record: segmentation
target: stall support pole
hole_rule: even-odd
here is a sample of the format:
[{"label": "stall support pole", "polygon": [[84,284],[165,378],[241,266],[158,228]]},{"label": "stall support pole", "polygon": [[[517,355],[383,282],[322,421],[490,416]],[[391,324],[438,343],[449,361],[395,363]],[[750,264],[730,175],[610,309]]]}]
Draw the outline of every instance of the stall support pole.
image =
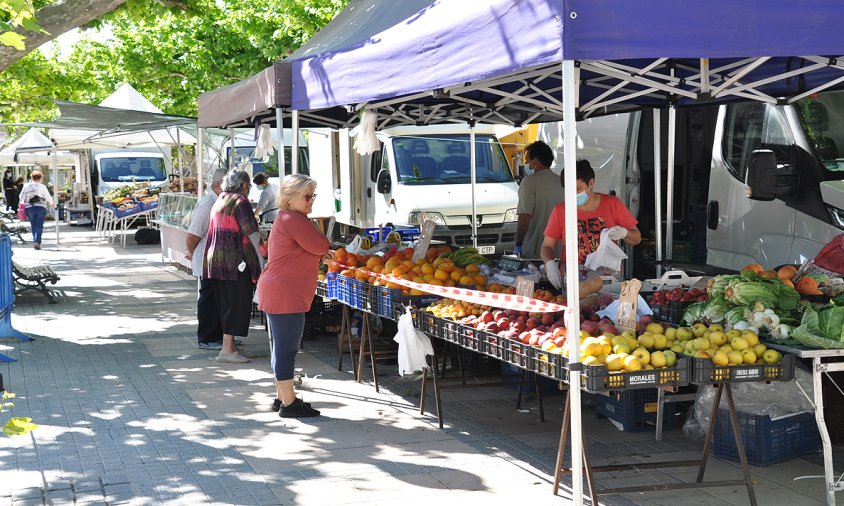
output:
[{"label": "stall support pole", "polygon": [[279,177],[282,178],[286,175],[286,167],[284,153],[283,121],[283,113],[282,108],[275,108],[277,144],[277,155],[279,171]]},{"label": "stall support pole", "polygon": [[203,138],[204,130],[197,126],[197,142],[196,157],[197,179],[197,185],[198,199],[204,195],[204,142]]},{"label": "stall support pole", "polygon": [[476,197],[476,164],[475,141],[475,123],[473,121],[469,123],[470,141],[470,158],[471,192],[471,208],[472,210],[471,221],[472,241],[473,247],[477,247],[477,220]]},{"label": "stall support pole", "polygon": [[[435,404],[438,418],[439,428],[443,429],[443,417],[440,393],[438,362],[435,349],[434,349],[433,355],[430,356],[432,365],[425,368],[422,372],[422,379],[420,399],[420,414],[424,415],[427,391],[427,377],[430,372],[433,372],[433,377],[435,400]],[[428,356],[426,356],[426,361],[428,360]]]},{"label": "stall support pole", "polygon": [[815,416],[820,435],[823,450],[824,474],[827,499],[828,506],[835,506],[836,502],[835,496],[836,484],[834,473],[834,467],[831,442],[824,418],[823,407],[823,395],[822,374],[826,372],[828,365],[821,364],[821,357],[814,357],[812,361],[813,369],[813,393],[815,408]]},{"label": "stall support pole", "polygon": [[668,152],[667,163],[666,202],[666,256],[669,260],[673,260],[673,226],[675,162],[676,130],[676,107],[672,104],[668,110],[668,135],[667,144]]},{"label": "stall support pole", "polygon": [[[292,130],[291,153],[291,158],[292,174],[299,174],[298,151],[299,145],[298,141],[299,129],[299,111],[293,109],[291,119]],[[279,156],[283,156],[283,152],[279,152]]]},{"label": "stall support pole", "polygon": [[662,169],[661,160],[661,146],[660,109],[653,109],[653,131],[654,143],[653,147],[654,159],[655,221],[656,272],[656,276],[659,277],[663,274],[663,240],[662,217],[662,190],[661,173]]},{"label": "stall support pole", "polygon": [[[579,71],[573,60],[563,60],[562,65],[562,84],[564,143],[564,188],[565,210],[565,235],[564,240],[566,293],[567,297],[566,327],[570,329],[580,329],[578,304],[579,296],[578,237],[577,230],[576,185],[576,113],[577,100],[576,91],[579,87]],[[581,398],[580,344],[578,338],[568,341],[570,347],[569,392],[571,398],[572,464],[572,497],[574,504],[583,504],[583,480]]]}]

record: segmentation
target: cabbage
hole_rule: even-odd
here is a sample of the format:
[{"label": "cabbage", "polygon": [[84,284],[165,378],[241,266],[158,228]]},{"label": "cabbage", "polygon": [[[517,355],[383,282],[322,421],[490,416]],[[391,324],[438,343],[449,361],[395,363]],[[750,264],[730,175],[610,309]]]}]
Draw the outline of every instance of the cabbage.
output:
[{"label": "cabbage", "polygon": [[836,349],[844,348],[844,307],[829,305],[816,311],[810,306],[806,307],[801,321],[801,325],[791,332],[791,337],[805,345],[813,348]]}]

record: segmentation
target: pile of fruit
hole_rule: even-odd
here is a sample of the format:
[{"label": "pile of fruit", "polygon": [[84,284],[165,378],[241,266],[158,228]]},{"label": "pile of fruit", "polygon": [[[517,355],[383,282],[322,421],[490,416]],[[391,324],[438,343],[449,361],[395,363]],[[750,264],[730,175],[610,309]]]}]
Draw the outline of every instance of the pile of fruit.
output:
[{"label": "pile of fruit", "polygon": [[660,290],[654,292],[648,304],[653,305],[667,306],[672,301],[688,302],[703,301],[707,300],[707,296],[706,289],[702,290],[695,288],[685,289],[681,287],[674,287],[676,288]]},{"label": "pile of fruit", "polygon": [[176,178],[171,181],[164,187],[166,191],[173,192],[180,192],[184,191],[186,193],[197,194],[198,182],[197,178],[193,177],[184,177],[184,183],[183,190],[180,178]]},{"label": "pile of fruit", "polygon": [[532,346],[536,346],[550,353],[561,353],[567,338],[567,334],[564,321],[564,313],[530,313],[513,310],[496,310],[486,309],[478,315],[472,314],[463,318],[460,322],[465,325]]}]

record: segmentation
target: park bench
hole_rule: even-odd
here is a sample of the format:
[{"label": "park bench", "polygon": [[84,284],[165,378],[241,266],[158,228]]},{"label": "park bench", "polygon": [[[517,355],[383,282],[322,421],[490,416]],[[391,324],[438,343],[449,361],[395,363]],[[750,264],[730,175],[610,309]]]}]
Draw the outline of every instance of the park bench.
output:
[{"label": "park bench", "polygon": [[24,233],[29,232],[29,228],[22,224],[12,224],[6,223],[6,221],[0,218],[0,232],[4,233],[10,236],[16,236],[22,243],[26,243],[26,242],[22,235]]},{"label": "park bench", "polygon": [[57,303],[52,293],[47,287],[47,283],[54,284],[60,279],[58,275],[49,265],[25,266],[19,264],[13,260],[12,262],[14,282],[17,286],[16,294],[19,294],[27,290],[34,290],[43,293],[48,299],[51,304]]}]

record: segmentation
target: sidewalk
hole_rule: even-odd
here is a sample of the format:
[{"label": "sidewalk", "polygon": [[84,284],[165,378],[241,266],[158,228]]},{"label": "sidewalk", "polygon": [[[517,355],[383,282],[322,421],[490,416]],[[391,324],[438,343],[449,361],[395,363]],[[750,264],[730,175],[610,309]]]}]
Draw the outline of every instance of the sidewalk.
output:
[{"label": "sidewalk", "polygon": [[[0,439],[0,504],[242,504],[246,505],[457,504],[571,504],[566,477],[559,497],[551,495],[562,411],[559,394],[549,394],[545,401],[546,422],[540,423],[535,399],[522,412],[515,410],[516,389],[509,385],[443,391],[446,429],[438,429],[431,395],[425,416],[418,413],[419,381],[398,379],[394,366],[379,366],[380,393],[369,383],[355,384],[347,356],[343,372],[337,370],[336,336],[323,335],[307,341],[296,363],[306,374],[301,392],[324,416],[302,420],[281,419],[268,408],[275,394],[266,332],[256,319],[243,348],[255,360],[243,365],[218,364],[214,352],[195,349],[195,279],[161,262],[158,246],[136,246],[130,237],[125,248],[105,242],[87,228],[63,227],[59,252],[49,231],[41,252],[13,241],[16,262],[49,262],[60,275],[58,304],[50,305],[44,296],[30,291],[17,299],[11,323],[36,341],[0,340],[0,350],[19,361],[0,365],[6,388],[17,394],[13,416],[30,416],[41,426],[30,436]],[[652,433],[621,433],[587,407],[583,417],[594,462],[695,457],[703,443],[685,437],[680,430],[667,431],[662,442],[654,442]],[[824,474],[818,456],[752,470],[759,504],[820,505],[825,497],[821,479],[792,480],[797,476]],[[601,497],[601,504],[748,504],[747,493],[741,486]],[[695,480],[696,468],[596,474],[600,488]],[[705,479],[736,479],[742,474],[736,464],[711,457]]]}]

